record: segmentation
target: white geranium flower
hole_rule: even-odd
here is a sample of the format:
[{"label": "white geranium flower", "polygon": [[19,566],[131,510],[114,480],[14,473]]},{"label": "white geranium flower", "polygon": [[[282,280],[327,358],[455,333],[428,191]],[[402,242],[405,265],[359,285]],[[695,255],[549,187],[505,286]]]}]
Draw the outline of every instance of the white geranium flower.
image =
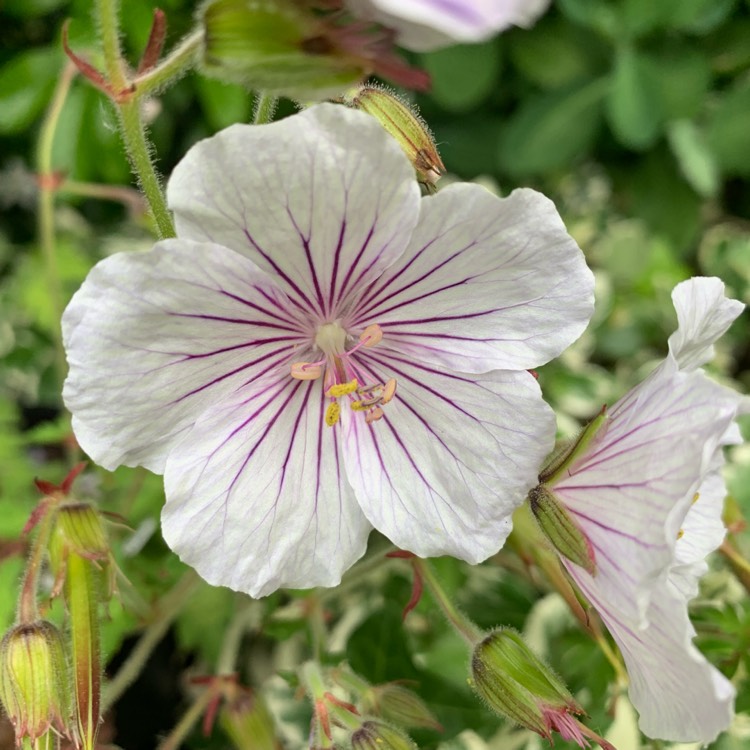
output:
[{"label": "white geranium flower", "polygon": [[531,26],[548,7],[550,0],[346,0],[350,8],[359,15],[379,22],[397,31],[397,43],[403,47],[417,51],[428,51],[458,43],[472,43],[486,40],[512,26]]},{"label": "white geranium flower", "polygon": [[680,325],[669,341],[669,355],[655,371],[614,406],[588,446],[550,487],[578,524],[592,548],[596,569],[593,576],[567,559],[562,560],[574,580],[600,614],[621,649],[631,678],[630,697],[640,714],[640,728],[651,737],[677,741],[711,741],[731,723],[735,691],[729,681],[708,663],[692,643],[695,633],[688,616],[687,603],[697,592],[697,579],[706,569],[704,557],[721,543],[725,533],[720,515],[726,490],[720,474],[723,446],[741,440],[734,418],[748,406],[744,397],[708,379],[700,367],[713,357],[713,345],[745,307],[740,302],[725,298],[723,282],[714,278],[694,278],[678,285],[672,294]]},{"label": "white geranium flower", "polygon": [[475,185],[455,184],[434,196],[421,198],[412,167],[395,141],[369,115],[326,103],[277,123],[260,126],[235,125],[193,147],[174,172],[167,191],[179,235],[144,253],[118,254],[98,263],[69,305],[63,323],[70,370],[64,393],[81,447],[102,466],[141,465],[165,474],[164,535],[170,546],[208,581],[260,596],[282,587],[335,586],[345,569],[364,553],[368,534],[374,526],[401,547],[422,556],[450,554],[476,564],[498,550],[509,532],[512,512],[521,503],[554,439],[554,418],[528,370],[556,356],[583,332],[592,312],[593,278],[549,199],[526,189],[501,200]]}]

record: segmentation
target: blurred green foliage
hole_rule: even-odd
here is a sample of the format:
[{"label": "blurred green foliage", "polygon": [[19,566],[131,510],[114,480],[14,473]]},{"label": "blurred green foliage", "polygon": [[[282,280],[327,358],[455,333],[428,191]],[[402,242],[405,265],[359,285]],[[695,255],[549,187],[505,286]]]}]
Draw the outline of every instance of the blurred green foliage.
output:
[{"label": "blurred green foliage", "polygon": [[[502,193],[526,183],[552,195],[598,276],[597,314],[591,328],[573,348],[539,373],[547,396],[560,415],[560,429],[567,433],[631,387],[664,351],[675,320],[668,293],[677,282],[692,275],[719,275],[732,296],[750,302],[750,0],[558,0],[532,30],[512,30],[494,41],[414,57],[433,77],[433,91],[416,99],[439,144],[448,170],[464,180],[480,177]],[[57,481],[66,474],[69,426],[61,405],[54,349],[59,315],[37,239],[34,157],[42,117],[65,60],[60,47],[61,22],[70,17],[71,45],[99,65],[90,0],[6,0],[0,9],[0,443],[0,623],[11,622],[21,566],[19,532],[37,500],[33,477]],[[400,615],[411,588],[407,565],[392,563],[388,573],[325,602],[330,622],[341,622],[331,651],[371,681],[413,680],[446,729],[442,736],[426,731],[417,736],[422,746],[454,749],[539,747],[535,737],[502,725],[468,692],[465,649],[426,595],[404,627]],[[484,627],[506,624],[527,632],[589,710],[591,727],[607,731],[613,669],[557,599],[505,552],[489,564],[472,570],[451,560],[438,560],[440,576],[466,613]],[[158,536],[158,513],[163,500],[160,478],[122,469],[85,474],[78,491],[126,517],[132,529],[114,531],[117,560],[130,583],[120,582],[123,604],[113,606],[103,632],[110,656],[146,622],[154,604],[184,571]],[[56,210],[58,263],[66,300],[96,260],[111,252],[148,246],[153,238],[138,206],[61,193]],[[194,141],[251,115],[251,93],[191,74],[148,104],[151,134],[161,170],[166,175]],[[54,145],[53,166],[78,183],[131,185],[130,169],[120,145],[115,114],[99,92],[77,79],[64,106]],[[743,674],[737,708],[750,710],[749,603],[725,563],[717,562],[694,609],[701,648],[726,674]],[[309,648],[307,615],[292,594],[281,593],[262,601],[258,626],[250,632],[240,665],[244,681],[255,686]],[[199,671],[210,672],[219,654],[223,630],[240,604],[231,591],[202,587],[173,628],[179,653],[190,655]],[[713,374],[750,391],[750,321],[746,314],[720,343]],[[266,684],[269,701],[288,741],[304,738],[310,710],[294,696],[295,685],[276,677]],[[122,18],[126,54],[135,61],[146,44],[154,5],[147,0],[127,0]],[[735,448],[727,476],[733,502],[750,517],[750,450]],[[191,29],[195,6],[182,0],[160,2],[169,19],[168,47]],[[618,712],[620,750],[638,747],[626,707]],[[227,747],[218,730],[210,740],[194,733],[191,748]],[[714,745],[720,750],[746,747],[747,738],[728,734]],[[734,541],[749,555],[750,544],[737,536]],[[281,103],[280,116],[293,111],[292,103]]]}]

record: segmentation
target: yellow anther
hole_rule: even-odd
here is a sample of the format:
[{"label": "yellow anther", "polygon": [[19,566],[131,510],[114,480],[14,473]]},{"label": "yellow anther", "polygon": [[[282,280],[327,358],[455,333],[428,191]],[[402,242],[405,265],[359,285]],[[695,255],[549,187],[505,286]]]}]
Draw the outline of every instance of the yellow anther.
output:
[{"label": "yellow anther", "polygon": [[363,345],[368,348],[374,346],[382,340],[383,336],[383,332],[379,325],[373,324],[374,325],[367,326],[362,333],[359,338]]},{"label": "yellow anther", "polygon": [[357,390],[358,384],[358,380],[354,379],[347,383],[340,383],[332,385],[326,392],[326,396],[336,398],[352,393]]},{"label": "yellow anther", "polygon": [[380,407],[376,407],[367,412],[365,419],[366,423],[369,424],[382,418],[384,414],[383,410]]},{"label": "yellow anther", "polygon": [[303,380],[313,380],[319,378],[322,373],[322,369],[321,365],[313,364],[306,362],[296,362],[291,365],[291,376],[296,379]]},{"label": "yellow anther", "polygon": [[355,401],[350,403],[350,408],[354,411],[365,411],[368,407],[361,401]]},{"label": "yellow anther", "polygon": [[693,497],[691,502],[694,504],[699,500],[700,494],[699,492],[696,492]]},{"label": "yellow anther", "polygon": [[685,530],[681,529],[678,531],[677,538],[678,540],[682,538],[683,537],[685,532],[683,531]]},{"label": "yellow anther", "polygon": [[390,402],[396,393],[397,387],[397,383],[395,379],[389,379],[386,383],[382,390],[381,401],[382,404],[386,404]]},{"label": "yellow anther", "polygon": [[332,402],[327,408],[325,414],[325,421],[327,426],[331,427],[335,425],[339,421],[340,415],[340,405],[336,402]]}]

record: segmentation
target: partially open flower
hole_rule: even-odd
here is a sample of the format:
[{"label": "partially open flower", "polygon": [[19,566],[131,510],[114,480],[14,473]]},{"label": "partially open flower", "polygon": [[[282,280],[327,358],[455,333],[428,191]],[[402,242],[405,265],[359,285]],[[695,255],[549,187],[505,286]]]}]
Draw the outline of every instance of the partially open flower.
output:
[{"label": "partially open flower", "polygon": [[620,647],[630,676],[630,698],[640,714],[640,727],[648,736],[670,740],[710,742],[729,725],[733,712],[734,690],[730,682],[707,662],[691,642],[695,633],[688,617],[687,602],[697,592],[697,577],[706,569],[703,559],[725,536],[720,514],[726,491],[719,472],[723,464],[723,446],[741,441],[735,418],[749,407],[747,398],[707,378],[700,367],[712,357],[714,343],[728,328],[745,306],[724,296],[724,284],[716,278],[695,278],[678,285],[672,294],[680,326],[669,339],[669,353],[662,365],[612,407],[583,450],[573,452],[563,464],[541,477],[546,487],[565,508],[592,547],[597,567],[587,570],[567,556],[561,560],[579,588],[597,610]]}]

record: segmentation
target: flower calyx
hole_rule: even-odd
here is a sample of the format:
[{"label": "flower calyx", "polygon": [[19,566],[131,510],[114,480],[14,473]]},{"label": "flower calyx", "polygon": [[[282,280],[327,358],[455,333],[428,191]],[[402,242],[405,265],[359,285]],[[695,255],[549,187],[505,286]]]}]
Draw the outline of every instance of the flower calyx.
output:
[{"label": "flower calyx", "polygon": [[540,528],[554,548],[564,557],[583,568],[593,577],[596,573],[596,562],[594,548],[582,529],[555,494],[542,483],[529,492],[529,501],[532,512]]},{"label": "flower calyx", "polygon": [[339,97],[344,90],[375,72],[414,88],[425,88],[429,79],[422,72],[412,69],[392,52],[393,34],[370,24],[351,19],[342,9],[309,8],[289,0],[212,0],[204,6],[199,22],[203,28],[202,66],[208,75],[246,85],[254,89],[305,101]]},{"label": "flower calyx", "polygon": [[38,620],[31,623],[17,625],[5,634],[0,645],[0,699],[14,728],[18,745],[25,736],[33,742],[52,729],[69,737],[67,723],[70,701],[67,691],[67,666],[62,638],[57,628],[48,621]]},{"label": "flower calyx", "polygon": [[381,721],[372,719],[364,721],[358,729],[353,732],[350,739],[352,750],[417,750],[417,747],[411,739],[401,731]]},{"label": "flower calyx", "polygon": [[383,87],[366,85],[347,93],[344,99],[346,104],[373,116],[398,143],[413,165],[418,179],[429,191],[433,191],[438,180],[446,171],[429,128],[414,107],[410,106],[394,93]]}]

